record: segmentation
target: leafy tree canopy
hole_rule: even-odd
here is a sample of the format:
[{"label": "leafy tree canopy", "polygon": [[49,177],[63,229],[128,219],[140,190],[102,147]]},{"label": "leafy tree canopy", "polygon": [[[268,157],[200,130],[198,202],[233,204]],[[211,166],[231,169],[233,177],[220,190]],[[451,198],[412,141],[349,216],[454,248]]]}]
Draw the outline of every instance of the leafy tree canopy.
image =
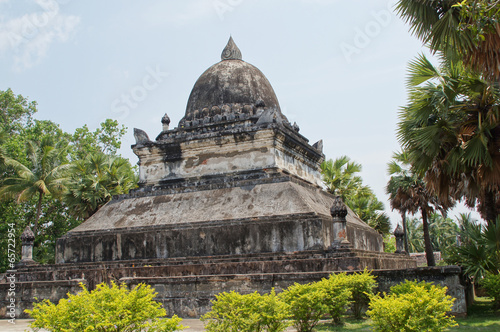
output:
[{"label": "leafy tree canopy", "polygon": [[357,173],[361,172],[361,164],[352,161],[346,156],[342,156],[334,160],[331,159],[323,162],[321,166],[323,181],[327,187],[329,192],[342,198],[345,204],[363,220],[369,225],[382,234],[388,234],[390,231],[390,222],[389,218],[384,212],[384,207],[383,203],[379,201],[371,189],[367,186],[363,185],[361,177]]},{"label": "leafy tree canopy", "polygon": [[[19,237],[26,226],[30,225],[35,232],[34,259],[42,263],[54,262],[55,240],[76,226],[92,213],[81,213],[81,201],[67,194],[78,192],[84,196],[94,197],[100,203],[93,207],[93,212],[110,200],[112,195],[126,193],[137,184],[135,172],[129,161],[116,154],[126,129],[114,120],[107,119],[94,131],[90,131],[87,125],[80,127],[72,134],[63,131],[58,124],[52,121],[34,119],[34,115],[37,111],[37,104],[20,95],[16,95],[10,89],[0,92],[0,192],[2,196],[0,200],[0,230],[6,234],[9,224],[14,224],[17,243],[17,258],[19,259],[21,246]],[[105,190],[99,190],[89,184],[83,185],[84,180],[89,181],[96,173],[86,159],[101,157],[104,172],[99,180]],[[7,268],[6,249],[0,252],[0,272]],[[0,247],[7,248],[6,237],[0,240]],[[88,168],[76,172],[78,163]],[[81,182],[74,181],[78,177]]]}]

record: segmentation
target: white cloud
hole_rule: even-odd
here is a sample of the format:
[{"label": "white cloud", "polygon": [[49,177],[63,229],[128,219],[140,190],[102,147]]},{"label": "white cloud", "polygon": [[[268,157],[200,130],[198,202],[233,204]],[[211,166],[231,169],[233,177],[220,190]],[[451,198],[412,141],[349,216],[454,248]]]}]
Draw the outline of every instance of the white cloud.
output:
[{"label": "white cloud", "polygon": [[15,70],[23,70],[31,67],[39,63],[46,55],[51,45],[55,42],[64,42],[68,41],[75,30],[80,21],[78,16],[62,14],[58,3],[54,0],[35,0],[41,10],[34,13],[25,14],[19,17],[4,19],[0,22],[0,53],[5,53],[13,56]]}]

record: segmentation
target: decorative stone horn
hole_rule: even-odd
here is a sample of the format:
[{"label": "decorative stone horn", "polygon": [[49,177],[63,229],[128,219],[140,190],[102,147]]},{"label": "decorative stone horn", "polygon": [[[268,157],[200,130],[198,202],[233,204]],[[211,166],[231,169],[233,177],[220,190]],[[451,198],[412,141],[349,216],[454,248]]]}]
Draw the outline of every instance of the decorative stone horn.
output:
[{"label": "decorative stone horn", "polygon": [[348,247],[350,243],[347,239],[346,220],[347,212],[348,214],[347,208],[340,196],[336,196],[333,204],[330,210],[331,215],[333,219],[333,230],[334,234],[333,247],[335,248]]},{"label": "decorative stone horn", "polygon": [[404,247],[404,231],[401,226],[402,225],[398,224],[393,234],[394,234],[396,241],[396,253],[403,253],[405,252]]}]

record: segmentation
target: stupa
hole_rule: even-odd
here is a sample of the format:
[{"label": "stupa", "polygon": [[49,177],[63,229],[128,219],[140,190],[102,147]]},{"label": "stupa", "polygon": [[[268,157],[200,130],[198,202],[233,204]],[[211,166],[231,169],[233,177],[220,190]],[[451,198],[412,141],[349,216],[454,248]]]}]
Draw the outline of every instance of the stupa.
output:
[{"label": "stupa", "polygon": [[134,129],[136,144],[131,147],[139,159],[139,189],[130,194],[115,198],[82,224],[60,239],[57,246],[57,263],[110,261],[272,253],[285,253],[317,250],[328,252],[337,249],[355,249],[382,252],[382,237],[350,211],[345,218],[334,221],[330,210],[335,202],[335,197],[325,192],[321,186],[320,164],[324,159],[321,141],[312,145],[300,134],[298,124],[291,124],[281,112],[279,103],[271,84],[260,70],[243,60],[240,51],[231,37],[222,54],[221,61],[207,69],[197,80],[191,92],[184,116],[175,129],[169,129],[170,120],[167,114],[162,119],[163,129],[154,142],[141,129]]},{"label": "stupa", "polygon": [[115,197],[88,219],[58,240],[56,248],[56,265],[37,265],[22,267],[18,271],[23,296],[19,300],[20,308],[30,308],[33,297],[46,298],[56,301],[67,293],[78,291],[78,283],[83,281],[90,289],[100,282],[113,280],[133,285],[143,282],[152,285],[169,313],[194,317],[199,316],[210,309],[210,301],[219,292],[233,290],[244,292],[280,290],[296,282],[316,281],[334,271],[373,269],[411,269],[416,263],[405,253],[384,253],[382,237],[354,214],[339,198],[328,193],[322,186],[320,165],[324,158],[321,141],[311,144],[300,132],[297,124],[291,124],[283,113],[271,84],[260,70],[243,60],[240,51],[231,38],[222,53],[221,61],[208,68],[197,80],[191,92],[184,116],[172,130],[168,114],[161,119],[162,130],[154,141],[143,130],[133,129],[136,143],[131,147],[139,159],[139,187],[128,194]]}]

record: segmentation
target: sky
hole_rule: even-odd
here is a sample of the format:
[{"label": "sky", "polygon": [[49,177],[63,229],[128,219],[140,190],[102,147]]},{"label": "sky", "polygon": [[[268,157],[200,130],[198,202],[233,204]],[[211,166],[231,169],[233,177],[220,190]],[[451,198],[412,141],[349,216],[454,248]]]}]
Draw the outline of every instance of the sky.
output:
[{"label": "sky", "polygon": [[[394,226],[400,221],[399,214],[391,211],[385,190],[389,177],[386,170],[392,154],[400,148],[396,136],[399,109],[406,103],[405,79],[408,62],[420,53],[427,52],[418,39],[410,34],[408,26],[394,13],[394,0],[185,0],[181,1],[125,0],[0,0],[0,91],[8,88],[38,103],[37,119],[55,121],[68,133],[86,124],[93,130],[107,118],[115,119],[128,128],[120,153],[134,164],[138,161],[129,146],[135,143],[132,128],[141,128],[153,139],[162,131],[161,118],[167,112],[174,128],[184,114],[189,94],[198,77],[209,67],[220,60],[220,55],[230,35],[241,51],[243,60],[254,65],[264,73],[275,90],[283,113],[300,127],[300,133],[309,139],[311,144],[322,139],[326,158],[333,159],[346,155],[363,167],[361,174],[364,184],[369,185],[384,204]],[[450,213],[467,212],[464,207]]]}]

